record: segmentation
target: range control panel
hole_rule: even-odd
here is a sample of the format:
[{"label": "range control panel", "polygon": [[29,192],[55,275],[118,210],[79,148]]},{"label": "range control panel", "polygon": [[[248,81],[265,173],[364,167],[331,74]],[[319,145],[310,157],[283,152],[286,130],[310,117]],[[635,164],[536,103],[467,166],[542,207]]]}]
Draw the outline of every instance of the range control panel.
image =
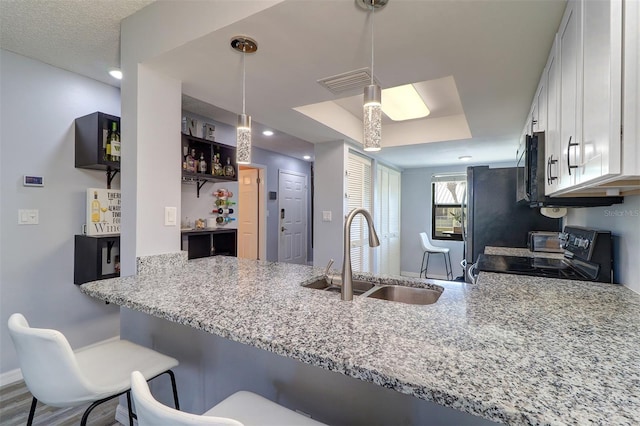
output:
[{"label": "range control panel", "polygon": [[598,243],[598,239],[607,240],[611,240],[611,233],[607,231],[600,231],[579,227],[565,226],[564,231],[560,236],[562,248],[572,253],[576,257],[587,261],[591,261],[596,247]]}]

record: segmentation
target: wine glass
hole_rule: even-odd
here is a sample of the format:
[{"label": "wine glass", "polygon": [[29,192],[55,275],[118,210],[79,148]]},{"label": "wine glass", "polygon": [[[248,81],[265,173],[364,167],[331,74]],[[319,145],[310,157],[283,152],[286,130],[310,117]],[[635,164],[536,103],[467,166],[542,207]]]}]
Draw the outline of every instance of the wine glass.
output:
[{"label": "wine glass", "polygon": [[103,215],[107,212],[108,208],[109,207],[101,207],[100,210],[102,213],[102,222],[105,222],[106,224],[105,215]]}]

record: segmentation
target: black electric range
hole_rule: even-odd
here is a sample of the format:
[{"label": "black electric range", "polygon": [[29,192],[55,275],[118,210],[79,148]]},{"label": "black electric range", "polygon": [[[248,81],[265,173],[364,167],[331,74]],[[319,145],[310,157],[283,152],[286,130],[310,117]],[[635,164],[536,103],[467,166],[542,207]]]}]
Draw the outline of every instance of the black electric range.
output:
[{"label": "black electric range", "polygon": [[584,228],[566,226],[561,236],[562,246],[565,250],[563,259],[540,258],[482,254],[478,257],[477,270],[481,271],[564,279],[607,282],[612,283],[612,242],[611,233],[607,231],[601,231]]}]

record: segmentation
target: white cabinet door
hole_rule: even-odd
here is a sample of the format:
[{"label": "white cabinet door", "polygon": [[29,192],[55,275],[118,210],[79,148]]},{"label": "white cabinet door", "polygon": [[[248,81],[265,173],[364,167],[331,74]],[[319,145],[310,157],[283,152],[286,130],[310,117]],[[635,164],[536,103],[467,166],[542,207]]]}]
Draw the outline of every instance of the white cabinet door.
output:
[{"label": "white cabinet door", "polygon": [[559,112],[560,116],[560,145],[561,151],[560,170],[561,180],[558,186],[561,189],[572,186],[576,183],[576,177],[579,160],[579,139],[580,119],[581,115],[579,81],[581,65],[580,42],[581,30],[580,1],[569,0],[559,32],[560,86]]},{"label": "white cabinet door", "polygon": [[620,133],[621,117],[622,41],[622,0],[587,0],[582,3],[582,13],[584,26],[582,52],[583,59],[582,78],[583,109],[582,114],[581,166],[577,175],[577,183],[583,184],[609,174],[619,174],[621,170]]},{"label": "white cabinet door", "polygon": [[545,135],[545,155],[546,163],[545,170],[546,174],[545,189],[545,195],[548,195],[557,190],[561,181],[559,160],[560,158],[560,137],[559,132],[560,128],[559,119],[559,86],[560,82],[559,77],[559,70],[557,52],[558,37],[556,37],[547,64],[546,73],[543,77],[543,81],[546,77],[547,95],[547,115]]},{"label": "white cabinet door", "polygon": [[546,130],[547,116],[547,81],[546,77],[547,69],[545,68],[536,93],[532,107],[531,117],[532,123],[532,132],[541,132]]}]

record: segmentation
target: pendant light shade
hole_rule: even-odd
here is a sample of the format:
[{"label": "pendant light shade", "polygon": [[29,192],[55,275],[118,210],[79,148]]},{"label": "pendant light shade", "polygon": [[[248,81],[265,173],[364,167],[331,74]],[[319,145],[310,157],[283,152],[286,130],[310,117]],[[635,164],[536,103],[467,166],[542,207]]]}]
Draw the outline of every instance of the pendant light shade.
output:
[{"label": "pendant light shade", "polygon": [[382,117],[381,88],[374,81],[374,13],[375,9],[383,7],[387,4],[388,0],[355,0],[359,5],[371,12],[371,84],[364,89],[363,120],[363,146],[365,151],[378,151],[381,149]]},{"label": "pendant light shade", "polygon": [[380,86],[373,84],[366,87],[364,93],[363,120],[363,125],[364,131],[363,135],[364,139],[364,151],[379,151],[381,148],[381,123],[382,117],[381,94]]},{"label": "pendant light shade", "polygon": [[237,136],[236,159],[237,164],[251,164],[251,117],[243,113],[238,116]]},{"label": "pendant light shade", "polygon": [[242,52],[242,102],[242,112],[238,117],[236,148],[236,164],[251,164],[251,117],[246,114],[245,107],[245,53],[253,53],[257,51],[257,42],[249,37],[243,36],[237,36],[231,39],[231,47],[236,50]]}]

